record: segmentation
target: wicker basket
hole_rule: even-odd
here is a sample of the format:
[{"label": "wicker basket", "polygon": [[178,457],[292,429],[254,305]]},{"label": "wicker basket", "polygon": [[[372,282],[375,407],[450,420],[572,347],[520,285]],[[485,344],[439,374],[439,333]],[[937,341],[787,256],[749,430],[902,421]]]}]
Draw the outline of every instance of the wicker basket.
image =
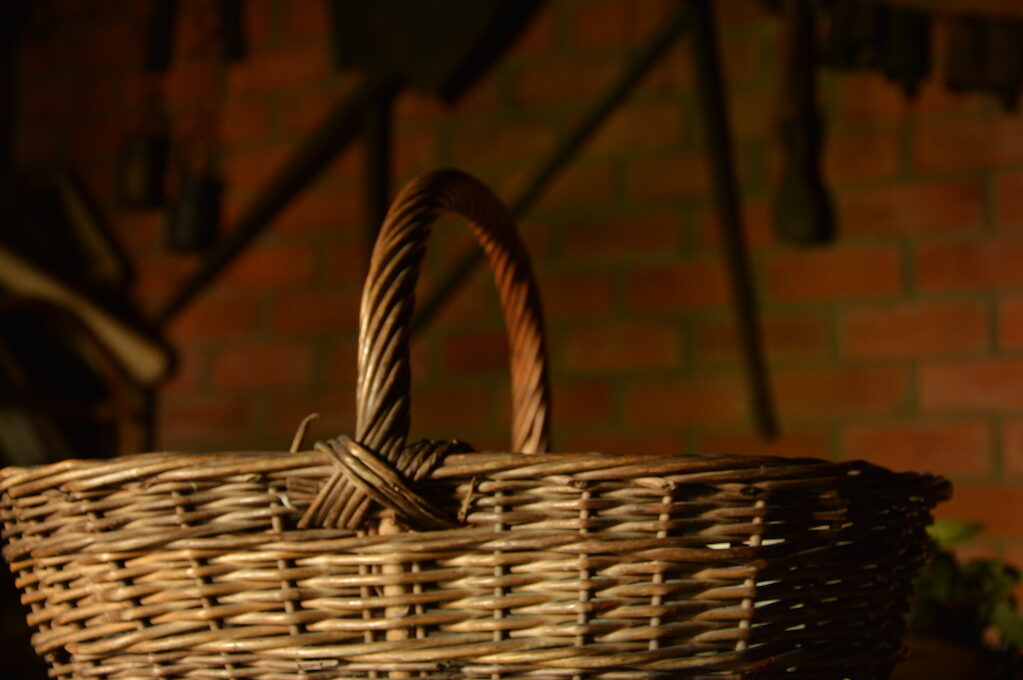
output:
[{"label": "wicker basket", "polygon": [[[356,433],[298,453],[148,454],[103,461],[67,461],[38,468],[6,468],[0,477],[6,558],[22,591],[36,650],[48,660],[53,678],[169,678],[307,680],[334,678],[744,678],[883,679],[900,654],[906,596],[924,553],[930,509],[950,492],[946,481],[929,475],[895,474],[867,463],[742,457],[663,457],[590,453],[543,453],[547,442],[548,388],[539,304],[532,273],[507,212],[487,190],[463,173],[443,171],[422,176],[405,187],[381,228],[362,302]],[[405,443],[409,422],[408,330],[414,286],[431,224],[441,211],[458,212],[471,222],[495,272],[511,337],[513,450],[521,453],[476,453],[460,442]]]}]

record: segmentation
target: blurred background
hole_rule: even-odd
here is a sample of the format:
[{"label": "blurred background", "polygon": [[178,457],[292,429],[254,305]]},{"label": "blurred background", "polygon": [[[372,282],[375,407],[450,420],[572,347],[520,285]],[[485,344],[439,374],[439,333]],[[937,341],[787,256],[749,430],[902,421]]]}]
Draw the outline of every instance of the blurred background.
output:
[{"label": "blurred background", "polygon": [[[540,281],[548,324],[555,450],[801,456],[858,460],[947,475],[957,489],[938,515],[983,525],[958,546],[958,556],[1023,563],[1023,127],[1016,100],[1023,83],[1023,8],[1011,1],[550,0],[543,2],[255,0],[39,0],[5,3],[0,44],[0,386],[0,450],[9,464],[153,451],[286,450],[301,418],[317,411],[312,438],[353,431],[358,304],[371,242],[389,200],[407,179],[426,170],[453,165],[480,177],[514,210]],[[464,439],[480,449],[504,449],[507,429],[506,346],[496,296],[464,225],[444,222],[434,234],[420,287],[414,358],[413,435]],[[14,605],[6,629],[19,630],[22,612]]]}]

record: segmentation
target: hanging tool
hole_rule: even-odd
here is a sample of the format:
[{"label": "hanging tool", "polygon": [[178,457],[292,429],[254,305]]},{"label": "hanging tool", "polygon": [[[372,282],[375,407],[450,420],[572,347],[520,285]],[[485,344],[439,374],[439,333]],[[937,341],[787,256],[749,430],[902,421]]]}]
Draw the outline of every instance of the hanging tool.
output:
[{"label": "hanging tool", "polygon": [[245,53],[241,26],[241,5],[239,0],[217,0],[216,6],[206,6],[206,12],[195,13],[193,20],[198,21],[197,57],[204,67],[199,78],[199,96],[186,116],[178,116],[186,122],[180,126],[176,148],[176,161],[179,168],[179,193],[169,212],[166,227],[166,242],[169,248],[180,252],[197,253],[207,251],[215,242],[219,231],[224,183],[219,172],[220,130],[221,113],[225,94],[227,61],[239,59]]},{"label": "hanging tool", "polygon": [[810,0],[784,0],[784,24],[782,33],[780,106],[778,123],[784,159],[780,186],[774,202],[774,230],[783,241],[800,245],[812,245],[830,242],[834,236],[835,228],[832,202],[823,181],[820,164],[822,151],[823,121],[818,107],[816,89],[815,22]]},{"label": "hanging tool", "polygon": [[931,24],[929,15],[922,11],[911,7],[893,6],[888,9],[888,17],[884,41],[883,70],[886,77],[891,81],[901,86],[907,98],[911,99],[916,97],[921,82],[929,76],[931,71]]},{"label": "hanging tool", "polygon": [[163,203],[167,164],[169,159],[170,129],[163,107],[163,91],[162,78],[170,64],[175,25],[178,12],[178,0],[155,0],[149,18],[143,56],[143,70],[138,98],[141,114],[135,130],[123,141],[118,163],[116,192],[120,205],[125,208],[142,209],[157,207]]},{"label": "hanging tool", "polygon": [[485,72],[527,24],[539,6],[538,0],[434,0],[428,5],[391,0],[369,3],[338,2],[341,10],[369,10],[378,7],[382,17],[363,24],[365,44],[380,49],[380,67],[368,70],[353,92],[341,98],[316,129],[293,152],[267,184],[243,210],[227,236],[218,243],[198,269],[159,311],[158,323],[167,323],[224,270],[271,222],[290,200],[316,178],[364,127],[366,107],[386,93],[407,86],[450,102],[460,96]]},{"label": "hanging tool", "polygon": [[987,41],[985,72],[986,89],[996,97],[1005,112],[1010,113],[1017,111],[1019,92],[1023,84],[1023,21],[1016,19],[1002,18],[996,21],[989,21],[986,26]]}]

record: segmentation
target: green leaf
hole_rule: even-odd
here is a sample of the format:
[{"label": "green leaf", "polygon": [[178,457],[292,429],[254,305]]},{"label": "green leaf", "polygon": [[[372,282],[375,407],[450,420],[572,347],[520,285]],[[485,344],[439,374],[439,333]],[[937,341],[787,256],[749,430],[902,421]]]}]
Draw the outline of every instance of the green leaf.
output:
[{"label": "green leaf", "polygon": [[1023,618],[1017,610],[1007,603],[1000,603],[993,611],[991,617],[991,624],[995,626],[1007,643],[1018,649],[1023,648]]},{"label": "green leaf", "polygon": [[942,550],[948,550],[967,541],[976,536],[982,531],[983,527],[978,523],[966,520],[940,520],[928,527],[927,531]]}]

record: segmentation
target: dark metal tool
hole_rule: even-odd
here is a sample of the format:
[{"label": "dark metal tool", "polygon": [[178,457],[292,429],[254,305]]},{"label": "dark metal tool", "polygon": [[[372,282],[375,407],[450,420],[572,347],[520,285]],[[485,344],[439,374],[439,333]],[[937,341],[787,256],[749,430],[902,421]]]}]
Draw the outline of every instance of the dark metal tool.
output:
[{"label": "dark metal tool", "polygon": [[749,257],[744,237],[732,144],[713,11],[709,0],[691,0],[688,5],[691,12],[691,34],[700,113],[705,137],[707,156],[713,180],[713,186],[727,265],[733,294],[742,353],[744,357],[753,417],[759,430],[765,438],[777,437],[779,429],[767,377],[767,367],[763,352],[756,295],[750,271]]},{"label": "dark metal tool", "polygon": [[134,210],[162,206],[170,146],[170,130],[164,110],[161,77],[170,66],[178,4],[177,0],[155,0],[149,14],[143,51],[141,103],[143,115],[136,129],[125,138],[122,144],[118,161],[116,194],[120,205]]},{"label": "dark metal tool", "polygon": [[217,174],[210,172],[195,172],[187,171],[182,173],[180,181],[179,194],[168,216],[166,232],[167,244],[171,249],[181,252],[203,252],[213,245],[218,231],[223,183]]}]

